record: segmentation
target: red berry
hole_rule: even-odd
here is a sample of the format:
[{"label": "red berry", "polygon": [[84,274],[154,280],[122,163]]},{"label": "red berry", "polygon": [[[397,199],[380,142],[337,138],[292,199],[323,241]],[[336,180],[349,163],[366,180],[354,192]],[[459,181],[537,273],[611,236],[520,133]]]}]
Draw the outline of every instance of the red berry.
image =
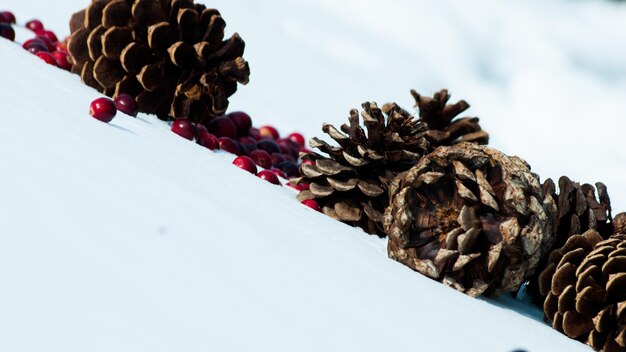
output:
[{"label": "red berry", "polygon": [[36,31],[37,36],[42,36],[47,38],[53,43],[59,42],[58,41],[58,39],[55,33],[49,30],[41,29],[43,30]]},{"label": "red berry", "polygon": [[268,138],[275,139],[275,140],[280,138],[279,134],[276,128],[275,128],[271,126],[267,125],[260,128],[259,129],[259,133],[264,137]]},{"label": "red berry", "polygon": [[40,51],[44,51],[48,52],[48,49],[46,45],[42,40],[37,38],[33,38],[28,40],[22,44],[22,47],[26,50],[32,53],[35,53]]},{"label": "red berry", "polygon": [[302,159],[302,164],[316,165],[314,161],[310,159],[304,159],[303,161]]},{"label": "red berry", "polygon": [[133,117],[136,117],[139,111],[139,106],[135,99],[131,96],[126,94],[119,94],[115,99],[115,103],[118,110],[123,113]]},{"label": "red berry", "polygon": [[228,137],[232,139],[237,139],[237,132],[236,128],[234,124],[231,120],[226,117],[219,117],[212,120],[207,126],[208,131],[218,137]]},{"label": "red berry", "polygon": [[299,146],[302,147],[304,147],[305,143],[305,139],[303,135],[299,133],[296,132],[289,134],[288,138]]},{"label": "red berry", "polygon": [[28,21],[25,26],[29,29],[34,32],[44,29],[44,27],[41,21],[34,19],[29,21]]},{"label": "red berry", "polygon": [[281,152],[279,147],[276,143],[276,142],[270,139],[264,139],[256,143],[257,148],[260,149],[264,150],[271,154],[274,153],[279,153]]},{"label": "red berry", "polygon": [[13,41],[15,40],[15,32],[13,28],[10,24],[4,23],[0,23],[0,37]]},{"label": "red berry", "polygon": [[56,62],[55,60],[50,53],[42,51],[41,52],[37,52],[35,55],[39,57],[41,59],[48,64],[55,66],[56,66]]},{"label": "red berry", "polygon": [[217,137],[205,131],[203,131],[198,134],[197,139],[197,143],[206,148],[211,149],[209,150],[214,150],[219,148],[219,141]]},{"label": "red berry", "polygon": [[219,148],[223,150],[232,154],[236,154],[239,153],[239,149],[236,142],[232,139],[228,137],[220,137],[219,139],[218,137],[219,144]]},{"label": "red berry", "polygon": [[253,174],[257,174],[257,168],[253,160],[250,158],[246,156],[238,156],[233,162],[233,164]]},{"label": "red berry", "polygon": [[264,137],[260,135],[259,129],[252,127],[249,132],[250,137],[258,141],[262,139]]},{"label": "red berry", "polygon": [[243,136],[248,134],[252,125],[252,121],[249,115],[244,112],[237,111],[239,112],[233,112],[226,115],[234,124],[236,128],[238,136]]},{"label": "red berry", "polygon": [[302,191],[310,189],[309,184],[304,183],[296,184],[295,185],[290,182],[288,185],[292,188],[298,191]]},{"label": "red berry", "polygon": [[205,132],[208,133],[208,131],[206,127],[201,123],[198,123],[195,125],[196,129],[196,137],[198,137],[201,133]]},{"label": "red berry", "polygon": [[66,47],[65,43],[59,41],[55,43],[55,51],[58,51],[68,53],[67,47]]},{"label": "red berry", "polygon": [[257,141],[253,138],[249,136],[239,136],[237,140],[241,143],[245,145],[252,144],[256,145]]},{"label": "red berry", "polygon": [[[71,70],[72,64],[68,61],[69,55],[65,52],[60,51],[56,51],[52,53],[51,54],[55,61],[57,66],[64,70],[69,71]],[[119,107],[118,105],[118,110],[122,111]]]},{"label": "red berry", "polygon": [[271,154],[272,164],[274,165],[278,165],[283,162],[285,161],[285,160],[282,154],[278,153],[273,153]]},{"label": "red berry", "polygon": [[185,119],[178,119],[173,122],[171,127],[171,131],[184,138],[189,140],[193,140],[195,133],[194,127],[189,120]]},{"label": "red berry", "polygon": [[110,122],[115,116],[117,111],[114,103],[111,99],[104,97],[93,100],[95,101],[91,103],[89,112],[91,116],[103,122]]},{"label": "red berry", "polygon": [[297,149],[299,148],[294,142],[289,139],[280,139],[276,141],[280,149],[281,153],[292,156],[293,157],[297,157]]},{"label": "red berry", "polygon": [[3,11],[1,12],[0,13],[0,23],[7,23],[14,24],[16,23],[16,19],[13,13],[8,11]]},{"label": "red berry", "polygon": [[37,39],[46,45],[46,49],[47,48],[49,52],[53,52],[56,48],[55,44],[47,37],[45,36],[39,35],[34,38]]},{"label": "red berry", "polygon": [[263,150],[253,150],[255,151],[251,151],[249,155],[253,160],[256,164],[266,169],[270,168],[272,164],[272,160],[270,154]]},{"label": "red berry", "polygon": [[315,200],[309,199],[310,200],[305,200],[301,202],[303,204],[308,207],[320,212],[321,210],[318,204]]},{"label": "red berry", "polygon": [[288,179],[287,178],[286,174],[281,171],[282,170],[275,168],[273,168],[269,171],[272,171],[275,175],[284,179]]},{"label": "red berry", "polygon": [[262,170],[256,175],[260,178],[273,184],[277,185],[281,185],[277,175],[273,172],[269,170]]}]

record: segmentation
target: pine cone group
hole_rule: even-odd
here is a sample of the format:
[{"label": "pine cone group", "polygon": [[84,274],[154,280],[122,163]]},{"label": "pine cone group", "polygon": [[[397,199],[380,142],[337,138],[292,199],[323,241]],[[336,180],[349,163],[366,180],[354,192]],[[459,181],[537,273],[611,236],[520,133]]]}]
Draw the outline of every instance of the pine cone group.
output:
[{"label": "pine cone group", "polygon": [[483,294],[497,295],[503,292],[514,292],[534,273],[542,255],[548,251],[552,243],[552,223],[556,210],[554,201],[550,195],[542,198],[541,187],[537,176],[531,172],[525,161],[517,157],[509,157],[491,148],[468,143],[462,143],[449,147],[441,147],[425,157],[414,167],[396,178],[390,188],[391,202],[384,215],[384,227],[389,237],[388,252],[390,257],[427,276],[472,296]]},{"label": "pine cone group", "polygon": [[72,72],[80,74],[83,82],[109,96],[128,94],[136,98],[142,112],[155,113],[160,119],[175,118],[187,118],[197,122],[223,114],[228,106],[228,98],[236,91],[238,83],[247,84],[249,76],[249,65],[242,57],[245,45],[237,33],[224,41],[225,23],[219,12],[188,0],[93,0],[87,8],[73,15],[70,24],[71,36],[67,45],[73,62]]},{"label": "pine cone group", "polygon": [[571,236],[562,248],[553,251],[550,255],[549,266],[540,274],[540,291],[546,298],[544,304],[544,313],[554,328],[573,338],[605,352],[626,351],[626,234],[617,234],[605,240],[596,230],[589,230],[583,234]]},{"label": "pine cone group", "polygon": [[442,90],[432,98],[419,96],[412,90],[420,110],[420,119],[393,103],[385,104],[381,110],[374,102],[361,104],[364,110],[361,114],[367,133],[361,127],[358,110],[350,111],[349,125],[343,124],[340,131],[330,124],[323,125],[323,131],[336,141],[338,146],[333,146],[315,137],[310,142],[310,146],[317,149],[327,156],[315,153],[301,156],[305,162],[301,166],[302,177],[297,182],[310,184],[310,189],[301,193],[298,199],[315,199],[322,208],[324,213],[340,221],[363,228],[366,232],[384,237],[385,233],[382,227],[383,212],[389,203],[388,186],[396,175],[407,170],[416,164],[422,156],[432,151],[440,145],[449,145],[463,141],[471,141],[477,143],[488,143],[488,134],[480,129],[477,118],[462,118],[457,120],[453,119],[468,108],[469,104],[462,100],[454,104],[447,104],[450,97],[446,90]]}]

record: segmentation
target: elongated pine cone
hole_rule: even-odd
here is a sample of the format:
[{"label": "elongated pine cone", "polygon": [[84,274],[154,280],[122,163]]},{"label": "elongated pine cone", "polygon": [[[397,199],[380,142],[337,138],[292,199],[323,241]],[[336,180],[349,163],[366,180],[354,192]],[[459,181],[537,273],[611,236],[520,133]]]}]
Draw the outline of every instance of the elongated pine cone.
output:
[{"label": "elongated pine cone", "polygon": [[421,96],[414,90],[410,91],[416,102],[415,107],[419,107],[419,112],[420,120],[428,125],[428,130],[426,136],[433,147],[444,146],[464,142],[471,142],[483,145],[488,144],[489,138],[489,134],[481,129],[478,117],[466,117],[454,119],[460,114],[469,108],[469,104],[466,101],[462,100],[454,104],[447,104],[450,96],[447,90],[443,89],[430,97]]},{"label": "elongated pine cone", "polygon": [[311,184],[309,190],[299,193],[298,200],[316,199],[325,214],[343,222],[363,228],[367,233],[385,236],[382,227],[383,212],[388,203],[387,186],[397,174],[407,170],[417,162],[422,155],[429,151],[429,143],[424,137],[426,126],[411,115],[394,104],[386,104],[382,110],[374,103],[361,104],[364,110],[361,114],[367,133],[360,127],[359,113],[355,108],[350,112],[349,125],[343,124],[340,131],[330,124],[323,124],[323,131],[340,145],[335,147],[317,138],[310,139],[310,146],[328,155],[328,157],[315,153],[301,155],[304,161],[300,169],[302,177],[295,182]]},{"label": "elongated pine cone", "polygon": [[540,291],[546,298],[544,304],[544,313],[554,328],[572,338],[587,344],[596,350],[605,352],[626,351],[626,234],[616,234],[605,240],[596,230],[589,230],[581,235],[572,235],[562,248],[553,251],[550,255],[549,266],[540,274]]},{"label": "elongated pine cone", "polygon": [[74,14],[70,22],[71,36],[67,45],[73,64],[72,72],[80,74],[83,82],[109,96],[128,94],[136,98],[142,112],[155,113],[160,119],[175,118],[187,118],[197,122],[223,114],[228,106],[228,99],[237,89],[238,83],[247,84],[250,72],[248,64],[242,57],[245,45],[240,36],[236,33],[224,41],[225,23],[219,12],[188,0],[93,0],[87,8]]},{"label": "elongated pine cone", "polygon": [[[602,238],[606,239],[613,234],[613,223],[611,215],[611,206],[607,188],[603,183],[597,182],[595,187],[589,184],[580,184],[573,181],[563,175],[559,180],[559,191],[557,196],[555,183],[550,179],[546,179],[542,187],[543,194],[551,194],[557,201],[557,213],[553,227],[555,238],[554,248],[561,248],[571,236],[583,233],[589,230],[596,230]],[[539,288],[538,273],[529,280],[526,290],[537,304],[542,305],[546,296],[541,294]],[[544,258],[540,264],[540,268],[546,268],[548,258]]]},{"label": "elongated pine cone", "polygon": [[514,292],[533,274],[542,255],[550,250],[552,242],[552,224],[556,210],[552,196],[542,197],[538,176],[532,173],[527,163],[519,157],[510,157],[492,148],[468,143],[462,143],[449,147],[441,147],[425,157],[415,166],[395,179],[389,190],[391,200],[384,216],[384,227],[389,237],[388,246],[388,256],[429,277],[471,296],[477,296],[483,293],[495,296],[504,292]]}]

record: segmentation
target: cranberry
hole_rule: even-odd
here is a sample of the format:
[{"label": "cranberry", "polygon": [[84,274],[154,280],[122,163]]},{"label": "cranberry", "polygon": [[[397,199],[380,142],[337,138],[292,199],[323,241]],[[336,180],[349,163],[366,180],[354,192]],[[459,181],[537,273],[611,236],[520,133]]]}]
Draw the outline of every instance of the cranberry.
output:
[{"label": "cranberry", "polygon": [[250,144],[255,144],[256,146],[257,140],[249,136],[239,136],[237,140],[241,143],[245,145]]},{"label": "cranberry", "polygon": [[266,169],[268,169],[271,167],[272,163],[270,154],[263,150],[255,150],[251,152],[250,151],[249,155],[256,164]]},{"label": "cranberry", "polygon": [[271,154],[272,164],[274,165],[278,165],[283,162],[285,161],[285,160],[282,154],[278,153],[273,153]]},{"label": "cranberry", "polygon": [[219,139],[218,137],[219,144],[219,148],[223,150],[232,154],[237,154],[239,151],[239,149],[236,142],[232,139],[228,137],[220,137]]},{"label": "cranberry", "polygon": [[294,163],[289,161],[285,161],[281,163],[276,166],[286,174],[287,174],[288,177],[299,177],[300,175],[298,166]]},{"label": "cranberry", "polygon": [[131,96],[126,94],[120,94],[115,98],[115,102],[117,109],[123,113],[133,117],[136,117],[139,111],[139,106],[135,99]]},{"label": "cranberry", "polygon": [[257,174],[257,168],[253,160],[250,158],[246,156],[238,156],[233,162],[233,164],[253,174]]},{"label": "cranberry", "polygon": [[234,124],[236,128],[238,136],[242,136],[247,134],[252,126],[252,121],[249,115],[244,112],[237,111],[239,112],[233,112],[228,114],[227,116]]},{"label": "cranberry", "polygon": [[287,178],[286,174],[279,169],[275,168],[273,168],[269,171],[272,171],[275,175],[284,179],[288,179]]},{"label": "cranberry", "polygon": [[269,170],[262,170],[256,175],[260,178],[273,184],[277,185],[281,185],[280,181],[275,173]]},{"label": "cranberry", "polygon": [[100,121],[108,123],[115,117],[117,111],[114,103],[111,99],[104,97],[93,100],[95,101],[91,103],[89,112],[91,116],[95,118]]},{"label": "cranberry", "polygon": [[64,53],[69,53],[66,46],[63,42],[56,42],[55,45],[55,51],[66,52]]},{"label": "cranberry", "polygon": [[28,21],[25,26],[29,29],[34,32],[44,29],[42,22],[36,19],[35,19]]},{"label": "cranberry", "polygon": [[234,140],[237,136],[237,131],[235,126],[233,122],[229,119],[225,117],[219,117],[212,120],[207,126],[208,131],[218,137],[228,137]]},{"label": "cranberry", "polygon": [[47,48],[49,52],[53,52],[56,48],[55,44],[48,38],[48,37],[39,35],[34,38],[37,39],[46,45],[46,49]]},{"label": "cranberry", "polygon": [[3,11],[1,12],[0,13],[0,23],[5,23],[14,24],[16,23],[16,19],[13,13],[8,11]]},{"label": "cranberry", "polygon": [[47,47],[43,41],[37,38],[33,38],[28,40],[22,44],[22,47],[26,50],[32,53],[35,53],[40,51],[44,51],[48,52],[48,48]]},{"label": "cranberry", "polygon": [[297,151],[299,148],[294,142],[289,139],[278,139],[277,143],[280,149],[283,154],[290,155],[295,158],[299,157],[298,156],[298,151]]},{"label": "cranberry", "polygon": [[281,152],[279,147],[276,143],[275,141],[268,139],[264,139],[258,142],[257,143],[257,148],[260,149],[264,150],[271,154],[274,153],[279,153]]},{"label": "cranberry", "polygon": [[313,165],[315,166],[316,164],[313,160],[309,159],[304,159],[303,161],[302,159],[302,164],[306,164]]},{"label": "cranberry", "polygon": [[198,134],[197,139],[197,143],[206,148],[211,149],[209,150],[214,150],[219,148],[219,141],[217,137],[205,131],[203,131]]},{"label": "cranberry", "polygon": [[264,138],[263,137],[260,133],[259,130],[259,129],[252,127],[249,132],[250,137],[251,137],[258,141]]},{"label": "cranberry", "polygon": [[202,123],[198,123],[195,125],[196,129],[196,137],[200,135],[200,134],[204,132],[208,133],[208,131],[206,127]]},{"label": "cranberry", "polygon": [[189,120],[185,119],[179,119],[174,121],[171,127],[171,131],[175,133],[180,136],[189,140],[193,140],[195,133],[194,127]]},{"label": "cranberry", "polygon": [[309,199],[311,200],[305,200],[301,202],[303,204],[308,207],[317,211],[320,212],[321,210],[318,204],[315,200]]},{"label": "cranberry", "polygon": [[55,33],[49,30],[45,30],[44,28],[44,30],[36,31],[37,36],[40,36],[48,38],[52,43],[54,43],[58,42],[58,39]]},{"label": "cranberry", "polygon": [[41,52],[37,52],[35,55],[39,57],[41,59],[48,64],[55,66],[56,66],[56,62],[55,60],[50,53],[42,51]]},{"label": "cranberry", "polygon": [[[65,52],[60,51],[56,51],[51,54],[55,61],[57,66],[64,70],[69,71],[71,70],[72,64],[68,61],[69,55]],[[123,112],[120,108],[118,105],[118,109]]]},{"label": "cranberry", "polygon": [[287,138],[289,139],[298,145],[298,146],[303,147],[305,146],[305,139],[303,135],[299,133],[295,132],[293,133],[291,133]]},{"label": "cranberry", "polygon": [[10,24],[4,23],[0,23],[0,37],[4,38],[8,40],[13,41],[15,40],[15,32],[13,28]]},{"label": "cranberry", "polygon": [[259,127],[259,132],[262,136],[266,138],[270,138],[275,140],[280,138],[279,134],[277,130],[277,129],[272,126],[267,125],[260,128]]}]

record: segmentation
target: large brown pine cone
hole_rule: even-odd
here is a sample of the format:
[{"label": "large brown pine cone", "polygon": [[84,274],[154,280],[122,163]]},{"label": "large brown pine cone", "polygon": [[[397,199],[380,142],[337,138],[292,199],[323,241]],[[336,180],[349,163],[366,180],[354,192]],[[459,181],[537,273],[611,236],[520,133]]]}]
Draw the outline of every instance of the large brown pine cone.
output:
[{"label": "large brown pine cone", "polygon": [[80,74],[84,83],[110,96],[128,94],[136,98],[142,112],[155,113],[160,119],[175,118],[188,118],[197,122],[223,114],[228,106],[228,98],[236,91],[238,83],[247,84],[249,76],[249,65],[242,57],[245,44],[236,32],[231,38],[224,40],[225,23],[219,12],[188,0],[93,0],[87,8],[74,14],[70,22],[71,36],[67,45],[73,62],[72,72]]},{"label": "large brown pine cone", "polygon": [[541,293],[546,296],[544,304],[544,312],[547,319],[552,322],[553,327],[571,337],[592,346],[596,350],[601,350],[606,352],[619,351],[626,351],[626,234],[617,234],[605,240],[596,230],[588,230],[584,234],[571,236],[562,248],[553,251],[550,255],[549,266],[540,274],[540,285]]},{"label": "large brown pine cone", "polygon": [[388,186],[396,175],[407,170],[418,162],[421,157],[441,145],[450,145],[464,141],[468,141],[483,144],[488,142],[488,134],[482,130],[478,124],[478,118],[463,118],[455,120],[456,116],[468,108],[469,104],[462,100],[453,104],[447,104],[450,97],[446,89],[439,91],[433,98],[420,96],[413,91],[419,110],[419,119],[394,103],[385,104],[381,110],[373,103],[364,103],[362,116],[367,132],[360,127],[358,110],[352,110],[349,119],[350,124],[341,126],[341,132],[328,123],[323,126],[323,131],[338,143],[338,148],[314,137],[310,142],[311,148],[316,148],[328,156],[315,153],[301,156],[305,161],[301,168],[302,178],[296,181],[310,184],[310,190],[300,193],[299,200],[316,199],[325,214],[351,225],[363,228],[366,232],[384,237],[385,233],[382,227],[382,214],[389,203]]},{"label": "large brown pine cone", "polygon": [[[583,233],[589,230],[596,230],[604,240],[613,234],[613,226],[610,201],[606,186],[602,182],[597,182],[595,187],[589,184],[580,184],[573,181],[563,175],[559,180],[559,191],[557,196],[555,183],[548,178],[542,187],[543,194],[551,194],[557,201],[557,214],[553,225],[555,242],[553,248],[561,248],[571,236]],[[546,296],[540,293],[538,278],[539,272],[530,279],[526,290],[537,304],[542,305]],[[548,258],[544,258],[540,264],[540,268],[546,268]],[[596,198],[596,188],[598,196]]]},{"label": "large brown pine cone", "polygon": [[369,233],[384,236],[382,225],[383,212],[388,203],[387,186],[397,174],[407,170],[417,162],[429,149],[429,143],[424,137],[426,126],[411,115],[394,104],[386,104],[382,110],[374,103],[364,103],[361,115],[367,130],[367,134],[360,125],[358,110],[354,109],[350,112],[349,125],[343,124],[340,131],[330,124],[323,124],[323,131],[340,145],[335,147],[317,138],[310,139],[310,146],[328,155],[324,156],[316,153],[301,155],[304,161],[300,169],[302,177],[295,182],[310,184],[310,189],[299,194],[298,199],[316,199],[325,214],[343,222],[360,227]]},{"label": "large brown pine cone", "polygon": [[509,157],[494,149],[469,143],[461,143],[450,147],[441,147],[425,157],[414,167],[396,178],[390,188],[391,202],[384,215],[384,226],[389,237],[388,252],[390,257],[427,276],[439,281],[471,296],[483,294],[497,295],[503,292],[514,292],[533,274],[542,255],[550,249],[552,244],[552,223],[556,210],[554,201],[549,194],[543,199],[538,176],[532,173],[527,163],[518,157]]}]

